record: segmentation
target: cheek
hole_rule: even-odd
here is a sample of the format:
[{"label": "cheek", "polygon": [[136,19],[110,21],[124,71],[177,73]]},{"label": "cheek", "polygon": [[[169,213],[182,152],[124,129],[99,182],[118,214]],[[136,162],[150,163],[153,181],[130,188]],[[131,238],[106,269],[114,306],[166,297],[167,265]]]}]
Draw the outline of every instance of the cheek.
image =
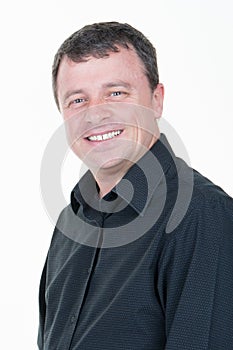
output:
[{"label": "cheek", "polygon": [[71,148],[73,144],[76,144],[81,142],[83,135],[84,132],[82,130],[78,121],[73,118],[71,118],[64,121],[65,125],[66,137],[69,145]]},{"label": "cheek", "polygon": [[149,133],[153,134],[155,129],[155,118],[152,117],[151,112],[150,114],[146,113],[144,113],[141,117],[136,120],[135,121],[135,126],[139,133],[145,135],[143,134]]},{"label": "cheek", "polygon": [[85,120],[85,115],[84,113],[74,114],[68,113],[64,113],[63,116],[64,123],[67,136],[69,139],[71,143],[79,141],[84,137],[86,132],[87,132],[87,123],[85,123],[84,118]]}]

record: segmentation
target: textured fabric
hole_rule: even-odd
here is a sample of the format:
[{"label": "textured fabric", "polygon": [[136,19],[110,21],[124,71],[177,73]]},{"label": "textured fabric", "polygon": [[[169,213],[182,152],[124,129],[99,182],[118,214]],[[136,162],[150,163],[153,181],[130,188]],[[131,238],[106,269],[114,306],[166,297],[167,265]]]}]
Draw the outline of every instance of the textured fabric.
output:
[{"label": "textured fabric", "polygon": [[[62,211],[55,229],[42,275],[40,289],[40,320],[38,344],[40,350],[204,350],[233,350],[233,200],[222,190],[196,171],[191,169],[180,159],[175,157],[163,134],[150,151],[138,163],[131,168],[118,186],[102,199],[98,200],[96,183],[88,171],[71,193],[71,204]],[[178,198],[180,185],[190,187],[189,176],[193,174],[193,186],[189,204],[180,222],[168,233],[167,226]],[[125,244],[107,248],[108,233],[112,228],[116,228],[114,232],[127,238]],[[145,220],[153,222],[145,233]],[[131,226],[138,218],[141,220],[137,226]],[[80,219],[77,226],[73,220],[74,216]],[[125,188],[130,182],[132,191]],[[179,207],[174,219],[179,216]],[[153,165],[151,154],[155,156]],[[167,192],[164,201],[164,188]]]}]

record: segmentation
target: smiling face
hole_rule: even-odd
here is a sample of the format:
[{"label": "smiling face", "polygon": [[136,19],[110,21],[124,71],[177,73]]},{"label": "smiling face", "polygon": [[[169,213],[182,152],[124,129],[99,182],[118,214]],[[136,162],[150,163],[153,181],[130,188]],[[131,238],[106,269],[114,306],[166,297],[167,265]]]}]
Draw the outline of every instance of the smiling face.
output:
[{"label": "smiling face", "polygon": [[120,48],[120,52],[109,52],[109,56],[101,58],[88,57],[86,61],[77,63],[72,61],[65,56],[60,65],[57,80],[57,92],[60,109],[65,121],[71,147],[78,157],[85,162],[91,171],[126,172],[130,165],[138,160],[155,142],[159,136],[156,119],[161,117],[163,101],[163,87],[160,83],[152,93],[145,73],[143,64],[133,49]]}]

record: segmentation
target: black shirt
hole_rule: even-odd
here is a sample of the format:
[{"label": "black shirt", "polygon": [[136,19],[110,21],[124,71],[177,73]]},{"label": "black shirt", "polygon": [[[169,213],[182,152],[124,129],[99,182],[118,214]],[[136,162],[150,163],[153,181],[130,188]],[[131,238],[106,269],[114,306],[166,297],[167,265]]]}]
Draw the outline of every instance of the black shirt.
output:
[{"label": "black shirt", "polygon": [[38,340],[39,350],[50,350],[183,350],[233,350],[233,200],[222,190],[174,155],[164,135],[159,139],[137,164],[133,165],[118,185],[102,199],[98,199],[98,189],[90,171],[86,173],[71,193],[71,203],[61,213],[54,232],[41,279],[40,290],[40,322]]}]

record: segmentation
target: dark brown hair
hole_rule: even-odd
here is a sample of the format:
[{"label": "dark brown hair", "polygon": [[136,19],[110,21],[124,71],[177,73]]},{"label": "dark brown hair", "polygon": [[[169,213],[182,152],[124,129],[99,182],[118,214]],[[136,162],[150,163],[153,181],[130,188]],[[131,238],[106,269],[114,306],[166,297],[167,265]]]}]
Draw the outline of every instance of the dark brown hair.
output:
[{"label": "dark brown hair", "polygon": [[52,73],[53,92],[57,106],[59,107],[57,95],[57,77],[60,64],[64,56],[66,56],[74,62],[79,62],[84,61],[89,55],[98,58],[107,57],[109,52],[119,52],[118,46],[123,47],[128,49],[132,46],[143,63],[145,69],[145,73],[147,77],[152,91],[154,90],[159,82],[159,76],[157,64],[156,50],[149,40],[139,31],[126,23],[110,22],[102,22],[85,26],[68,37],[59,48],[54,58]]}]

